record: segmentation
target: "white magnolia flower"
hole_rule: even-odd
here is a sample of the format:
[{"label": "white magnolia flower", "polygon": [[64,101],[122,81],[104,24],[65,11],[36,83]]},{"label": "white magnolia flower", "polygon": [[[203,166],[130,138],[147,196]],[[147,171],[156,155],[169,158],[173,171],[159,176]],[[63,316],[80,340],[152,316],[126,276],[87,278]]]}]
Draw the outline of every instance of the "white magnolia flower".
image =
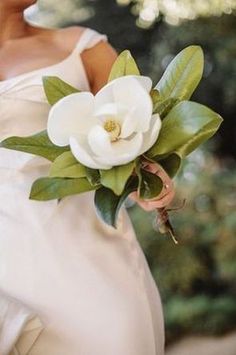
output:
[{"label": "white magnolia flower", "polygon": [[73,155],[79,162],[88,167],[95,169],[109,169],[114,166],[123,165],[133,160],[148,150],[154,144],[158,137],[161,125],[161,121],[158,114],[152,115],[153,106],[151,98],[149,94],[152,86],[152,82],[150,78],[143,76],[124,76],[110,82],[99,91],[95,96],[89,92],[74,93],[58,101],[50,110],[47,129],[50,140],[56,145],[61,146],[65,146],[69,144]]}]

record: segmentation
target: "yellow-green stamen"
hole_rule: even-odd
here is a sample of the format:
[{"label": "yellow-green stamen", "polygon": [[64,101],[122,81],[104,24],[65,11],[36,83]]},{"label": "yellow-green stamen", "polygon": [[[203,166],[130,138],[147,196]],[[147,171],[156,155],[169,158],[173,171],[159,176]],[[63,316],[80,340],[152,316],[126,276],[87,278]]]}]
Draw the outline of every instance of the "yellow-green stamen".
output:
[{"label": "yellow-green stamen", "polygon": [[104,124],[104,128],[109,134],[110,138],[112,142],[116,141],[119,137],[121,130],[120,124],[114,119],[107,119]]}]

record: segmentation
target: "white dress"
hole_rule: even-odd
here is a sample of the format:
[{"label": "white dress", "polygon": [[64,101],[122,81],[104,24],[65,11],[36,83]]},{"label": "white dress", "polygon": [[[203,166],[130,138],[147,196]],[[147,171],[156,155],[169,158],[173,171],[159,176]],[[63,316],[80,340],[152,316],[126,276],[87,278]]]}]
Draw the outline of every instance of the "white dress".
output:
[{"label": "white dress", "polygon": [[[46,159],[26,153],[0,148],[0,289],[33,309],[42,321],[44,329],[26,354],[33,355],[163,355],[164,342],[163,317],[159,294],[142,251],[135,235],[126,210],[122,209],[119,218],[117,230],[107,226],[97,218],[93,203],[93,192],[63,198],[59,205],[57,200],[43,202],[33,201],[28,198],[32,183],[35,179],[48,174],[50,163]],[[20,75],[0,82],[0,140],[13,135],[27,136],[45,129],[49,108],[43,89],[41,80],[43,75],[56,75],[80,90],[89,91],[89,83],[79,54],[84,50],[107,38],[95,31],[86,28],[71,54],[64,60],[56,64]]]}]

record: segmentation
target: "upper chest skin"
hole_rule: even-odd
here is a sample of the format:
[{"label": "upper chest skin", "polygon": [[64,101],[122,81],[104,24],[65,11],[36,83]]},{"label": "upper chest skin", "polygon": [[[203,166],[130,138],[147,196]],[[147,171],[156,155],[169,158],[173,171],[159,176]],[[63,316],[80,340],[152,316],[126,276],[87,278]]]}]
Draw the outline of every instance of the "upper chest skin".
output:
[{"label": "upper chest skin", "polygon": [[65,59],[71,52],[76,42],[82,34],[82,31],[75,36],[70,36],[64,31],[63,35],[59,36],[58,32],[47,34],[42,36],[26,37],[26,38],[9,41],[0,51],[0,80],[6,80],[19,75],[55,64]]}]

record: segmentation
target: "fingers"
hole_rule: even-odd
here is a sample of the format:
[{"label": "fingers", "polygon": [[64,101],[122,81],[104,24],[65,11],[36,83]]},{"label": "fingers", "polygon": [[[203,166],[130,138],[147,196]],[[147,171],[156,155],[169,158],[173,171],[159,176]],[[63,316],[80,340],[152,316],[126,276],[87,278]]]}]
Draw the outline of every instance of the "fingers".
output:
[{"label": "fingers", "polygon": [[175,195],[175,192],[173,188],[171,191],[170,191],[165,195],[164,196],[153,201],[148,202],[148,205],[146,206],[146,210],[149,211],[159,208],[162,208],[168,206],[172,201]]},{"label": "fingers", "polygon": [[[169,205],[173,199],[175,195],[175,193],[173,189],[171,192],[159,199],[157,199],[153,201],[146,201],[139,198],[138,197],[137,192],[135,197],[134,195],[132,197],[135,202],[136,201],[145,211],[151,211],[156,209],[165,207]],[[133,197],[134,196],[134,199]]]},{"label": "fingers", "polygon": [[152,164],[148,164],[144,169],[160,177],[163,182],[163,187],[161,193],[155,198],[150,200],[146,200],[140,199],[137,192],[130,193],[130,197],[140,205],[143,209],[147,211],[151,211],[158,208],[162,208],[165,207],[170,204],[173,199],[175,195],[174,185],[172,180],[165,171],[159,164],[154,163]]},{"label": "fingers", "polygon": [[130,194],[130,198],[131,198],[136,202],[146,211],[151,211],[156,209],[165,207],[170,204],[173,199],[175,195],[175,191],[173,188],[169,190],[160,197],[158,195],[158,198],[154,200],[144,200],[139,198],[137,192],[134,192]]}]

